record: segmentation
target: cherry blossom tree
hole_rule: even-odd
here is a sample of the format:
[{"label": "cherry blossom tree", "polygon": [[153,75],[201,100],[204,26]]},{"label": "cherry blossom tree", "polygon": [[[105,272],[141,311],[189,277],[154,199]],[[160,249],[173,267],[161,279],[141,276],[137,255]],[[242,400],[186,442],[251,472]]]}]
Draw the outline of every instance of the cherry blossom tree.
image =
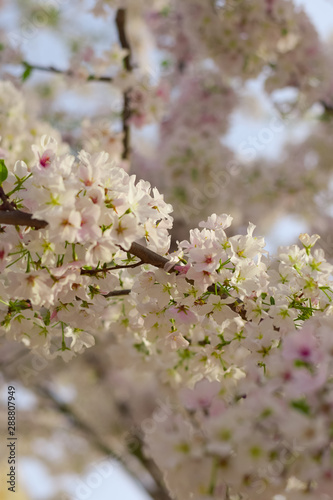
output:
[{"label": "cherry blossom tree", "polygon": [[[48,2],[16,2],[16,23],[1,31],[0,132],[0,314],[2,386],[24,386],[34,401],[19,422],[21,455],[39,458],[59,483],[53,498],[87,498],[87,485],[73,478],[72,497],[66,491],[65,474],[83,474],[89,464],[110,458],[119,462],[155,500],[302,500],[330,500],[333,481],[332,444],[333,408],[333,310],[331,220],[332,209],[331,136],[333,102],[330,46],[321,40],[306,13],[290,0],[224,0],[79,1],[56,0]],[[255,113],[258,103],[248,90],[254,81],[261,84],[261,95],[271,110],[270,124],[233,147],[227,141],[236,113]],[[276,221],[291,213],[301,217],[309,229],[294,244],[279,247],[273,255],[266,250],[265,236]],[[44,32],[64,38],[67,65],[42,64],[28,47]],[[280,133],[300,128],[307,132],[301,141],[286,141],[278,158],[261,155]],[[4,418],[1,437],[7,437],[7,424]],[[73,100],[78,105],[74,113],[68,108]],[[2,1],[4,12],[14,7]],[[90,102],[94,111],[83,111]],[[0,454],[6,468],[6,453]]]}]

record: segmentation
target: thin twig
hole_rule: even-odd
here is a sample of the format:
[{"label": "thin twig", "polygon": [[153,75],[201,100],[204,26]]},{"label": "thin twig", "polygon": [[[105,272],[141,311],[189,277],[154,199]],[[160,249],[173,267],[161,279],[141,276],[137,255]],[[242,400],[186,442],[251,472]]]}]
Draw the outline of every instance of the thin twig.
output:
[{"label": "thin twig", "polygon": [[5,210],[12,211],[16,210],[16,209],[13,203],[9,201],[9,198],[5,193],[1,185],[0,187],[0,198],[2,201],[3,202],[0,207],[0,210]]},{"label": "thin twig", "polygon": [[129,265],[118,265],[111,267],[107,267],[105,268],[88,270],[82,269],[81,271],[81,275],[95,276],[99,273],[105,273],[109,271],[123,269],[135,268],[140,266],[145,262],[140,261],[139,262]]},{"label": "thin twig", "polygon": [[[64,70],[57,68],[53,66],[45,66],[29,63],[25,61],[23,63],[26,68],[31,68],[29,69],[34,70],[53,73],[60,74],[65,75],[63,76],[75,77],[76,75],[75,71],[71,70]],[[98,76],[91,74],[87,77],[87,81],[91,81],[106,82],[111,83],[113,80],[113,78],[108,76]]]}]

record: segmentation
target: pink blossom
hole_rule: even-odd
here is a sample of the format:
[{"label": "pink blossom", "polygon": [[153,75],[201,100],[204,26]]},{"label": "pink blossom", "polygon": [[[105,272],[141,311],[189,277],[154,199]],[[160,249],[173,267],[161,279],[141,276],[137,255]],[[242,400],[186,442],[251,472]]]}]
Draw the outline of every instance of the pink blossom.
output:
[{"label": "pink blossom", "polygon": [[43,152],[42,156],[39,155],[39,165],[43,168],[48,168],[51,163],[55,155],[54,156],[54,152],[52,149],[48,149]]},{"label": "pink blossom", "polygon": [[189,264],[184,265],[186,266],[179,266],[181,265],[174,266],[175,271],[176,270],[181,274],[186,274],[189,269],[192,266]]},{"label": "pink blossom", "polygon": [[284,339],[283,344],[283,357],[287,360],[292,360],[290,361],[298,360],[302,361],[306,363],[312,363],[317,364],[323,357],[323,353],[319,349],[317,340],[312,331],[309,327],[305,327],[300,331],[289,335]]},{"label": "pink blossom", "polygon": [[197,319],[196,315],[191,311],[190,310],[188,306],[183,305],[179,305],[177,306],[173,306],[168,309],[168,315],[181,323],[190,324],[194,323],[198,320]]},{"label": "pink blossom", "polygon": [[211,382],[205,378],[197,382],[193,390],[185,389],[181,391],[181,398],[185,406],[186,407],[191,410],[204,409],[208,409],[212,404],[214,399],[218,394],[221,389],[221,385],[218,381]]},{"label": "pink blossom", "polygon": [[0,243],[0,272],[2,272],[5,268],[8,262],[8,255],[12,247],[13,246],[9,243],[2,241]]}]

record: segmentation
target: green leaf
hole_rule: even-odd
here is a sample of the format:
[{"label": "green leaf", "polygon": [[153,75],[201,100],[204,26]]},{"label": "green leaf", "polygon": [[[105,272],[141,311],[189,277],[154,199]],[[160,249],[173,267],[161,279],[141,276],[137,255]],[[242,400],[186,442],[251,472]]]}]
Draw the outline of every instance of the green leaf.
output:
[{"label": "green leaf", "polygon": [[142,343],[138,343],[134,344],[135,349],[139,352],[148,356],[150,354],[149,350],[145,344],[144,342],[140,342]]},{"label": "green leaf", "polygon": [[171,12],[171,8],[167,6],[168,7],[164,7],[160,12],[161,15],[165,17],[169,16],[170,12]]},{"label": "green leaf", "polygon": [[0,159],[0,185],[7,179],[8,175],[8,170],[3,159]]},{"label": "green leaf", "polygon": [[306,415],[310,415],[310,407],[305,399],[302,398],[302,399],[291,401],[291,406],[298,411]]},{"label": "green leaf", "polygon": [[25,69],[21,77],[21,78],[23,82],[27,80],[30,76],[32,72],[33,68],[31,65],[26,62],[23,62],[23,65]]}]

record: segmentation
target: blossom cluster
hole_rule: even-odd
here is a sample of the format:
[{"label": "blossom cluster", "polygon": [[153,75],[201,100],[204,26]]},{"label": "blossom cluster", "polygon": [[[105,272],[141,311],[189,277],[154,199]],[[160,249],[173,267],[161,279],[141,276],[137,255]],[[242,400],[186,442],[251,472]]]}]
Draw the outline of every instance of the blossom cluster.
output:
[{"label": "blossom cluster", "polygon": [[[325,55],[317,34],[304,11],[296,9],[292,3],[286,0],[248,1],[202,2],[198,1],[190,2],[170,3],[169,11],[165,15],[165,9],[160,11],[160,23],[165,16],[177,19],[182,26],[183,37],[191,49],[187,50],[187,58],[182,61],[186,64],[191,63],[194,57],[211,58],[224,74],[233,77],[240,77],[244,80],[259,76],[263,69],[270,68],[267,74],[266,89],[270,92],[276,89],[290,86],[298,89],[302,95],[306,97],[307,105],[312,104],[318,95],[318,89],[323,83],[327,74],[325,70]],[[302,39],[306,35],[306,42]],[[166,23],[171,24],[168,18]]]},{"label": "blossom cluster", "polygon": [[237,383],[226,372],[221,382],[202,380],[193,388],[180,391],[180,403],[172,417],[157,426],[156,435],[146,437],[149,450],[157,464],[166,471],[166,479],[171,490],[177,497],[184,499],[228,498],[284,499],[328,500],[331,496],[333,466],[331,450],[331,433],[333,421],[332,390],[332,321],[328,318],[311,320],[300,330],[288,334],[267,361],[265,372],[253,366],[246,377],[238,377]]},{"label": "blossom cluster", "polygon": [[[163,190],[175,205],[189,206],[189,220],[198,222],[203,213],[202,210],[210,210],[209,197],[202,201],[202,183],[204,178],[209,186],[223,183],[226,163],[234,157],[228,147],[220,143],[220,137],[228,130],[231,114],[237,104],[237,97],[234,91],[230,86],[223,83],[218,73],[214,71],[202,70],[202,72],[192,76],[184,77],[179,87],[179,93],[172,102],[166,118],[162,124],[158,160],[160,168],[168,172],[164,182]],[[191,210],[192,201],[194,197],[199,199],[200,210]]]},{"label": "blossom cluster", "polygon": [[[274,90],[293,87],[295,100],[281,103],[280,110],[309,109],[314,102],[322,102],[329,120],[332,89],[329,58],[306,14],[287,0],[202,1],[144,0],[97,0],[90,5],[95,16],[113,17],[116,9],[126,9],[125,26],[117,27],[119,43],[109,42],[110,24],[107,20],[106,52],[91,40],[72,41],[67,71],[55,68],[59,86],[66,84],[86,95],[90,84],[110,105],[83,122],[79,138],[75,118],[63,128],[72,147],[84,147],[75,159],[56,131],[36,118],[30,86],[28,103],[11,83],[0,82],[0,153],[10,173],[3,181],[4,163],[0,163],[2,220],[17,216],[17,225],[0,223],[0,331],[9,340],[20,341],[37,355],[53,359],[47,367],[60,385],[69,381],[77,395],[76,404],[93,430],[98,419],[104,451],[110,442],[127,457],[129,440],[140,428],[140,447],[131,454],[161,469],[171,495],[182,500],[315,500],[330,500],[333,475],[331,442],[333,419],[332,394],[332,267],[322,249],[314,249],[319,235],[300,234],[300,244],[279,248],[275,256],[270,256],[253,223],[271,222],[284,210],[293,210],[319,225],[330,211],[331,131],[326,121],[304,144],[285,148],[285,156],[271,168],[258,157],[285,124],[261,131],[258,138],[249,137],[238,149],[256,163],[240,165],[226,144],[234,113],[243,102],[244,83],[259,76],[274,102]],[[176,215],[197,222],[216,211],[177,243],[176,250],[170,253],[171,207],[151,184],[128,174],[130,152],[134,171],[148,170],[149,162],[168,200],[189,208],[185,213],[176,208]],[[136,129],[154,123],[160,125],[155,157],[144,158],[144,142]],[[79,452],[64,438],[67,461],[60,459],[56,465],[67,473],[77,452],[77,471],[91,452]],[[0,47],[5,63],[22,62],[22,55]],[[147,37],[162,50],[140,53]],[[96,344],[86,356],[79,356],[62,371],[62,363]],[[233,183],[228,167],[234,164],[241,173]],[[169,405],[153,409],[167,394]],[[32,68],[23,62],[25,80]],[[162,67],[149,67],[153,58]],[[34,437],[38,427],[32,414]],[[50,83],[48,100],[55,90]]]},{"label": "blossom cluster", "polygon": [[34,101],[31,99],[26,99],[22,92],[18,89],[9,81],[0,81],[0,149],[0,158],[4,158],[10,167],[13,167],[18,157],[28,163],[33,159],[33,153],[30,146],[37,140],[35,139],[43,134],[52,135],[57,141],[59,145],[59,150],[62,154],[68,151],[68,146],[61,141],[61,137],[59,132],[50,126],[47,122],[39,120],[36,112],[33,108]]},{"label": "blossom cluster", "polygon": [[[162,364],[178,381],[182,378],[190,383],[203,376],[213,380],[221,376],[221,368],[232,371],[248,358],[254,363],[265,364],[266,360],[277,347],[281,338],[286,332],[300,328],[305,320],[313,316],[326,316],[331,314],[332,286],[331,274],[333,266],[326,262],[322,250],[310,250],[317,237],[301,236],[304,247],[293,246],[280,249],[278,255],[273,258],[266,255],[263,238],[253,236],[254,226],[250,224],[246,235],[236,235],[228,238],[224,230],[231,224],[231,216],[215,216],[202,223],[202,229],[191,230],[190,241],[181,242],[178,250],[171,256],[175,272],[167,274],[161,270],[142,270],[137,276],[128,301],[133,310],[119,313],[115,320],[124,325],[120,334],[124,337],[126,331],[141,341],[135,346],[145,356],[152,354],[163,357]],[[132,317],[129,323],[122,321],[128,313]]]},{"label": "blossom cluster", "polygon": [[57,141],[43,135],[40,145],[33,146],[34,160],[29,165],[18,161],[2,185],[8,196],[8,201],[23,212],[28,212],[37,220],[43,221],[46,226],[38,231],[28,228],[23,230],[13,226],[3,226],[1,237],[1,268],[3,272],[1,283],[2,328],[8,335],[21,340],[27,345],[44,349],[46,353],[50,352],[51,341],[60,337],[62,343],[56,353],[66,355],[69,349],[65,342],[65,337],[73,338],[71,345],[76,350],[93,343],[93,338],[86,330],[93,331],[102,323],[102,314],[106,306],[106,300],[100,296],[124,287],[120,270],[110,275],[104,269],[108,267],[117,268],[133,262],[129,252],[132,243],[141,238],[146,240],[148,248],[163,253],[168,250],[170,242],[168,231],[173,221],[170,216],[171,206],[165,203],[162,196],[145,181],[135,182],[135,176],[130,176],[122,169],[114,165],[107,153],[90,155],[82,150],[77,159],[69,154],[57,155]]},{"label": "blossom cluster", "polygon": [[[300,235],[301,246],[281,247],[273,258],[266,252],[264,238],[255,236],[255,226],[250,223],[245,234],[227,236],[232,220],[230,214],[212,215],[200,223],[167,259],[162,257],[170,250],[171,207],[147,182],[139,181],[114,164],[106,153],[90,155],[82,150],[76,158],[68,154],[59,155],[56,140],[45,136],[33,148],[34,160],[28,164],[17,162],[2,185],[13,213],[32,215],[34,220],[25,228],[3,224],[1,232],[1,328],[9,339],[15,339],[47,357],[61,356],[67,360],[110,332],[117,342],[111,355],[123,370],[128,366],[152,370],[179,393],[180,403],[167,421],[161,421],[158,436],[147,435],[145,442],[150,454],[163,470],[169,489],[181,498],[223,498],[230,494],[240,499],[253,492],[260,498],[271,498],[275,495],[307,491],[322,495],[326,494],[332,467],[329,450],[330,432],[332,424],[331,391],[332,265],[327,262],[322,249],[313,249],[319,236]],[[140,238],[159,261],[139,260],[134,249]],[[292,457],[287,463],[281,462],[285,456]],[[41,221],[42,227],[37,230],[32,228]],[[199,470],[193,481],[193,470]]]}]

